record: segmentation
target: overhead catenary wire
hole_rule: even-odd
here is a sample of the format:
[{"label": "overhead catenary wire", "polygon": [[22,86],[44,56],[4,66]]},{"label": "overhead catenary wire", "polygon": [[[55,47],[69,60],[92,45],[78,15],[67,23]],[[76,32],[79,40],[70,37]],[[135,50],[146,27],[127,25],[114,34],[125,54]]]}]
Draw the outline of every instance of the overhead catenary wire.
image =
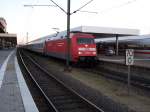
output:
[{"label": "overhead catenary wire", "polygon": [[53,3],[64,12],[67,14],[67,12],[60,6],[55,2],[53,0],[49,0]]},{"label": "overhead catenary wire", "polygon": [[94,11],[89,11],[83,10],[85,11],[80,11],[78,12],[89,13],[93,13],[98,14],[98,12]]},{"label": "overhead catenary wire", "polygon": [[100,13],[105,13],[113,10],[124,6],[128,5],[137,1],[138,0],[129,0],[121,4],[113,6],[104,10],[100,11]]},{"label": "overhead catenary wire", "polygon": [[46,4],[41,5],[40,3],[40,5],[34,4],[36,5],[32,4],[34,5],[24,5],[24,7],[28,7],[39,6],[47,6],[54,7],[58,7],[55,5],[44,5]]},{"label": "overhead catenary wire", "polygon": [[[24,38],[26,38],[26,39],[23,39],[23,41],[25,41],[25,42],[22,43],[27,43],[27,41],[29,41],[29,34],[30,34],[31,28],[32,27],[32,17],[34,12],[34,9],[33,6],[31,6],[31,5],[33,5],[33,4],[30,4],[30,6],[29,5],[24,5],[24,7],[31,7],[32,9],[31,11],[29,11],[30,12],[27,18],[27,21],[26,21],[27,23],[26,23],[26,33]],[[34,0],[34,4],[38,3],[39,1],[38,0]],[[30,25],[30,27],[28,27]],[[26,41],[25,40],[26,40]]]},{"label": "overhead catenary wire", "polygon": [[[71,13],[71,14],[75,13],[79,11],[83,8],[89,4],[93,1],[95,0],[91,0],[89,1],[85,4],[76,10]],[[88,12],[87,10],[86,12]]]}]

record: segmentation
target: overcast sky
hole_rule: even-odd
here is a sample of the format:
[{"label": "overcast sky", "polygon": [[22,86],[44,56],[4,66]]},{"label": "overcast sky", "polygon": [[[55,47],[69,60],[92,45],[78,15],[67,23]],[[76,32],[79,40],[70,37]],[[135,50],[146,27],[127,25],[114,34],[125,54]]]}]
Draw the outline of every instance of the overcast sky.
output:
[{"label": "overcast sky", "polygon": [[[28,7],[24,7],[24,5],[28,4],[32,5],[33,4],[40,4],[53,5],[53,3],[49,0],[0,0],[0,17],[4,17],[6,19],[7,25],[7,31],[10,33],[17,33],[19,43],[23,43],[26,42],[26,33],[29,32],[29,40],[32,40],[48,34],[55,33],[55,31],[51,28],[58,28],[61,30],[65,30],[66,28],[66,14],[56,7],[33,7],[35,8]],[[140,29],[142,35],[143,34],[150,34],[150,13],[149,15],[150,7],[150,0],[93,0],[93,1],[81,10],[81,11],[85,11],[98,12],[96,15],[96,13],[92,13],[80,12],[76,13],[71,16],[71,27],[75,27],[83,25],[90,26],[116,27]],[[91,0],[71,0],[71,12],[72,12],[80,7],[86,3]],[[53,0],[57,3],[63,8],[66,10],[67,4],[67,0]]]}]

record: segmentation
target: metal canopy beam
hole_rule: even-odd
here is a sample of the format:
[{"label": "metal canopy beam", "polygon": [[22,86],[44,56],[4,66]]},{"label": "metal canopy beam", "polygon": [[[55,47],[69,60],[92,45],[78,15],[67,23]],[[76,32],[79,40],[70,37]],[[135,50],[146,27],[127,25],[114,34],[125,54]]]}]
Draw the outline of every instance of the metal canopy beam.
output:
[{"label": "metal canopy beam", "polygon": [[[70,30],[73,32],[76,32],[89,33],[96,35],[97,37],[99,36],[103,38],[108,37],[116,37],[116,35],[121,36],[130,36],[139,35],[139,30],[135,29],[120,28],[116,28],[104,27],[88,26],[79,26],[81,27],[77,27]],[[105,37],[102,37],[103,36]]]}]

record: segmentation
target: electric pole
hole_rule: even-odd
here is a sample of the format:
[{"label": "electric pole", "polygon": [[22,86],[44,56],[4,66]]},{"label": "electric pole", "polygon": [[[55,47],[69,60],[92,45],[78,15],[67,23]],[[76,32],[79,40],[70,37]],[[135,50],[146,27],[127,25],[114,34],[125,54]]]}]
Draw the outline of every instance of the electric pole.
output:
[{"label": "electric pole", "polygon": [[[70,12],[70,4],[71,0],[67,0],[67,12],[55,2],[53,0],[49,0],[55,5],[24,5],[24,7],[28,7],[41,6],[50,6],[57,7],[61,10],[66,14],[67,14],[67,40],[66,55],[66,70],[69,71],[70,69],[70,62],[69,64],[70,60],[70,43],[71,45],[70,40],[70,15],[71,15],[79,11],[83,8],[89,4],[93,1],[95,0],[91,0],[89,1],[85,4],[76,10],[71,13]],[[94,12],[84,11],[90,13],[96,13]]]},{"label": "electric pole", "polygon": [[66,64],[68,71],[70,68],[69,67],[70,63],[69,65],[70,57],[70,0],[68,0],[67,3],[67,59]]},{"label": "electric pole", "polygon": [[26,44],[28,44],[28,31],[26,34]]}]

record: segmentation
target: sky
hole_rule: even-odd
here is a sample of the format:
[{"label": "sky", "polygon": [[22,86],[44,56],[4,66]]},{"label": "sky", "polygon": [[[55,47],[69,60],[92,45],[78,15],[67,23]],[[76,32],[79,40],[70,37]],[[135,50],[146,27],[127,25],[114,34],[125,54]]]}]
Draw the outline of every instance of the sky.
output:
[{"label": "sky", "polygon": [[[12,33],[16,33],[17,37],[18,43],[26,43],[27,41],[27,31],[28,33],[28,41],[30,41],[43,36],[51,34],[57,32],[52,28],[59,28],[60,30],[61,31],[66,30],[66,22],[67,22],[66,18],[66,14],[57,7],[24,7],[24,5],[36,5],[40,4],[49,5],[53,5],[53,3],[49,0],[0,0],[0,17],[4,17],[6,19],[7,25],[7,32]],[[139,29],[141,34],[150,34],[150,15],[148,11],[150,11],[150,6],[149,8],[150,0],[93,0],[92,2],[82,9],[80,11],[98,12],[96,13],[78,12],[71,15],[71,28],[79,26],[96,26],[105,27],[126,28],[130,28]],[[71,0],[71,12],[75,11],[76,10],[91,0]],[[58,3],[65,11],[67,8],[67,0],[52,0]]]}]

